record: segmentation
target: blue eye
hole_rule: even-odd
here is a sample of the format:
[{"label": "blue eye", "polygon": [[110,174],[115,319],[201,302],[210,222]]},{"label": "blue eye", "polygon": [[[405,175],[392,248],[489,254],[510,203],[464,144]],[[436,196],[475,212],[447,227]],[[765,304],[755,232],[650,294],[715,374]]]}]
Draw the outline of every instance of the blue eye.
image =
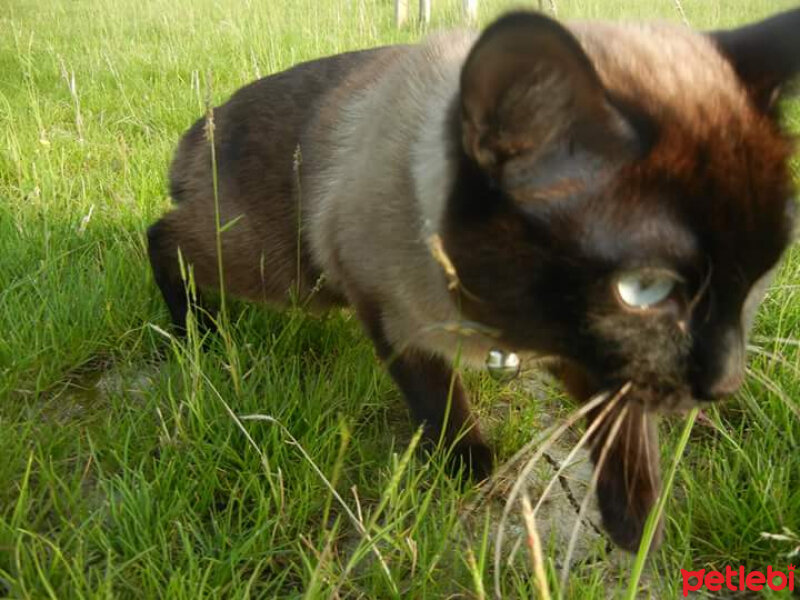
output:
[{"label": "blue eye", "polygon": [[616,290],[621,301],[627,306],[638,309],[647,309],[662,302],[668,298],[677,284],[677,280],[674,275],[663,272],[655,272],[648,270],[623,273],[616,281]]}]

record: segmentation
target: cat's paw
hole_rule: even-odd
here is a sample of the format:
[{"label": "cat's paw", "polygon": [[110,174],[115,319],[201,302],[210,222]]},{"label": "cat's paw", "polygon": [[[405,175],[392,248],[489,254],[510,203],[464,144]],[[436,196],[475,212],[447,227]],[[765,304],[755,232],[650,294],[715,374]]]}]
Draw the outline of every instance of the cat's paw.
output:
[{"label": "cat's paw", "polygon": [[477,483],[488,479],[492,472],[494,463],[493,454],[489,446],[483,443],[476,443],[460,443],[455,446],[450,457],[449,466],[451,473],[455,476],[462,475],[465,482],[470,481]]}]

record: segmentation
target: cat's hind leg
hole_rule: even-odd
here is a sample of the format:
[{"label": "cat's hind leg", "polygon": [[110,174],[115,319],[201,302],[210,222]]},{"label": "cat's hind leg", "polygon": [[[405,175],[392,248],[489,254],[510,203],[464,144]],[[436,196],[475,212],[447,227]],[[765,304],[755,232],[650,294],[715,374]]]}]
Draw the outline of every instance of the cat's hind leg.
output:
[{"label": "cat's hind leg", "polygon": [[179,254],[179,238],[178,231],[171,227],[169,215],[150,226],[147,231],[148,255],[154,278],[168,308],[175,333],[179,336],[186,336],[187,318],[190,308],[202,333],[213,329],[213,322],[207,309],[203,307],[199,290],[190,291],[181,269]]}]

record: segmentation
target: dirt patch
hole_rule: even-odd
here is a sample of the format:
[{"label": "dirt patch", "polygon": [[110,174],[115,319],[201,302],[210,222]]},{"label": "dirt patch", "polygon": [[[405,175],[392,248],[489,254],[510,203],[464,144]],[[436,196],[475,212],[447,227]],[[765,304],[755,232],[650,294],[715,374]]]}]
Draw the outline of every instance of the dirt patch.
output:
[{"label": "dirt patch", "polygon": [[160,368],[158,364],[119,365],[112,362],[97,362],[72,374],[46,397],[46,407],[43,413],[43,418],[63,424],[80,420],[107,408],[111,398],[122,397],[135,402],[142,401],[148,392],[157,385]]}]

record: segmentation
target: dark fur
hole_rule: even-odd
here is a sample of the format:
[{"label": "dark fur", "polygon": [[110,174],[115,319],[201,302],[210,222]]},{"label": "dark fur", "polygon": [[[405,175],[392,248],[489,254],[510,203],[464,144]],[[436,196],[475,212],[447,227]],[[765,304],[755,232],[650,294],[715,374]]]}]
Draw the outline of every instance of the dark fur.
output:
[{"label": "dark fur", "polygon": [[455,443],[452,449],[451,460],[456,470],[463,470],[479,481],[488,477],[491,473],[493,462],[491,450],[483,439],[478,423],[473,414],[459,375],[454,372],[451,366],[441,357],[413,350],[399,350],[391,345],[384,332],[381,323],[381,306],[365,298],[357,297],[353,299],[353,305],[376,349],[377,354],[381,358],[406,399],[414,419],[426,427],[426,442],[436,444],[444,429],[444,439]]},{"label": "dark fur", "polygon": [[[652,84],[652,73],[636,72],[596,35],[580,39],[551,19],[530,13],[511,13],[488,28],[472,49],[461,72],[460,92],[454,96],[441,145],[456,173],[439,232],[460,281],[454,294],[464,317],[497,330],[501,346],[559,358],[553,370],[579,402],[632,382],[618,436],[611,438],[607,422],[592,439],[592,457],[609,454],[599,473],[598,495],[605,526],[616,543],[630,550],[637,548],[645,520],[660,491],[656,413],[679,407],[687,399],[711,400],[735,392],[742,380],[745,341],[752,308],[744,304],[755,282],[775,265],[789,242],[793,226],[791,178],[787,164],[793,147],[779,124],[776,100],[781,86],[800,70],[800,9],[741,30],[711,34],[735,72],[716,102],[686,94],[666,99]],[[396,46],[309,62],[245,87],[214,112],[222,223],[246,216],[222,235],[226,292],[252,300],[285,301],[293,288],[306,296],[323,274],[302,234],[297,238],[298,206],[305,206],[297,168],[300,161],[314,174],[338,157],[335,139],[324,142],[342,117],[337,107],[377,86],[387,68],[403,60],[410,50]],[[384,323],[394,307],[343,277],[335,286],[324,286],[312,299],[320,307],[351,303],[429,439],[455,444],[455,459],[480,479],[490,474],[492,459],[460,381],[444,358],[423,349],[392,344]],[[191,265],[200,288],[218,287],[210,155],[201,120],[183,138],[171,170],[171,191],[179,207],[148,230],[153,272],[178,328],[184,327],[188,306],[177,263],[178,247]],[[620,271],[651,265],[667,268],[681,276],[682,283],[658,311],[622,310],[612,284]],[[408,232],[409,247],[363,248],[364,253],[407,252],[417,243],[417,232]],[[349,272],[336,246],[327,259],[341,275]],[[407,169],[407,156],[398,156],[397,169]],[[412,188],[386,191],[410,197]]]},{"label": "dark fur", "polygon": [[[255,82],[241,89],[226,104],[213,111],[219,198],[222,225],[239,218],[228,235],[223,235],[223,258],[226,293],[255,301],[278,301],[287,299],[293,290],[304,296],[318,283],[321,273],[310,258],[306,240],[301,237],[298,257],[298,198],[296,160],[303,160],[296,153],[304,125],[322,109],[322,98],[357,69],[363,69],[378,55],[392,52],[391,47],[350,53],[309,62]],[[219,287],[213,202],[214,195],[211,153],[207,142],[206,119],[199,119],[182,138],[170,170],[170,191],[179,208],[148,229],[150,259],[155,277],[170,310],[173,322],[180,331],[185,325],[187,302],[177,260],[178,247],[192,268],[199,289],[215,289]],[[344,298],[323,286],[313,297],[314,304],[322,308],[344,304]],[[298,258],[301,278],[297,281]]]},{"label": "dark fur", "polygon": [[[752,100],[759,110],[749,120],[740,114],[721,115],[725,129],[683,127],[672,111],[682,107],[660,105],[626,73],[618,77],[625,87],[600,86],[591,64],[581,57],[568,60],[575,77],[593,82],[576,93],[607,94],[608,102],[636,130],[638,144],[611,132],[601,136],[607,146],[595,151],[591,147],[606,115],[588,100],[585,104],[597,113],[568,134],[577,148],[549,161],[554,170],[581,153],[581,144],[602,156],[593,180],[561,183],[568,192],[528,185],[504,185],[497,162],[512,160],[525,153],[501,131],[504,115],[486,116],[486,129],[474,134],[463,130],[477,127],[467,105],[455,106],[452,122],[454,140],[478,138],[491,154],[454,144],[459,169],[449,206],[444,241],[463,284],[462,308],[468,317],[502,331],[507,344],[567,359],[573,395],[583,400],[602,390],[619,388],[626,380],[637,384],[626,400],[634,407],[626,418],[601,475],[598,491],[604,522],[614,541],[625,548],[636,549],[644,522],[658,492],[657,434],[652,416],[641,409],[669,409],[685,397],[712,400],[736,392],[743,379],[745,332],[742,327],[743,303],[753,283],[775,265],[792,234],[791,178],[787,164],[792,145],[763,104],[766,93],[758,80]],[[620,310],[609,280],[615,272],[638,265],[643,260],[671,266],[685,278],[685,293],[658,317]],[[483,41],[502,36],[502,29],[521,30],[520,20],[528,20],[530,29],[540,27],[541,17],[517,15],[492,26]],[[523,143],[546,137],[553,121],[544,121],[533,136],[523,130]],[[562,53],[583,53],[572,41],[565,40]],[[748,50],[757,50],[753,30],[747,28]],[[787,36],[782,19],[773,20],[777,35]],[[738,36],[726,33],[722,42],[737,47]],[[623,167],[615,173],[619,153],[630,153]],[[592,456],[596,461],[605,436],[596,439]],[[685,332],[675,325],[679,318],[687,321]],[[796,23],[800,10],[786,17]],[[521,114],[509,118],[531,123]],[[785,78],[785,62],[777,61]],[[491,95],[481,89],[482,101]]]}]

